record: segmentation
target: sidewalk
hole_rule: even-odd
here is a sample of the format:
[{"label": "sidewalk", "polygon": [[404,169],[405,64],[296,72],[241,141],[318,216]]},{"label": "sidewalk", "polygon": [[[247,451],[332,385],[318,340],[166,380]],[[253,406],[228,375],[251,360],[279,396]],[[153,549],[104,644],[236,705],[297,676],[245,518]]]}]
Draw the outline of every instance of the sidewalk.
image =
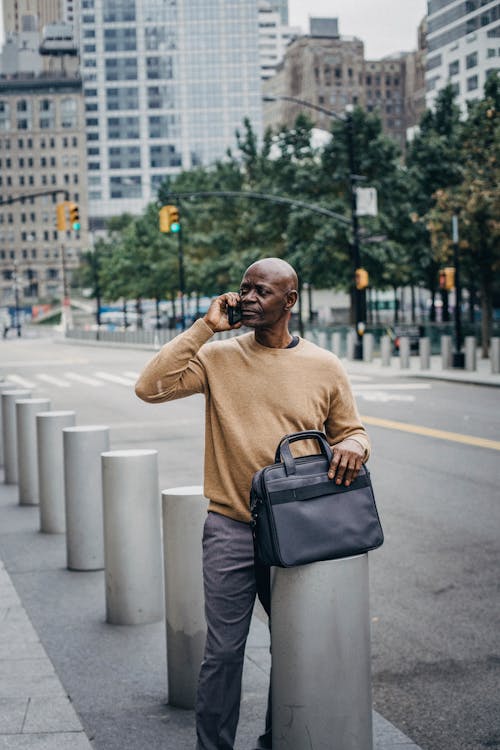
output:
[{"label": "sidewalk", "polygon": [[500,387],[500,374],[492,374],[490,360],[477,358],[477,371],[471,372],[459,369],[450,369],[442,370],[441,355],[431,355],[430,369],[424,370],[420,369],[420,361],[418,356],[411,356],[409,369],[402,369],[399,357],[392,357],[390,366],[383,366],[380,358],[375,359],[371,362],[357,361],[343,359],[342,362],[350,375],[367,375],[379,377],[405,377],[440,380],[466,384]]},{"label": "sidewalk", "polygon": [[[38,507],[18,506],[17,487],[2,484],[0,491],[0,750],[194,750],[194,712],[172,708],[166,702],[165,630],[163,622],[145,626],[123,627],[107,625],[104,621],[104,572],[73,572],[66,569],[65,535],[40,534]],[[249,750],[261,726],[265,711],[270,661],[268,627],[256,610],[252,623],[245,661],[242,708],[236,750]],[[406,736],[374,711],[374,750],[420,750]]]}]

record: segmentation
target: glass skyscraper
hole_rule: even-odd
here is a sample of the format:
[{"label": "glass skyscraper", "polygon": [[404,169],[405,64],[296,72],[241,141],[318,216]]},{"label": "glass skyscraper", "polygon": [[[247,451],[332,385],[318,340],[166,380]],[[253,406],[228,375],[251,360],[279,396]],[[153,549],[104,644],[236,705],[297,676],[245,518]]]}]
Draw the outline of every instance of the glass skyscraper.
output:
[{"label": "glass skyscraper", "polygon": [[84,85],[89,191],[89,213],[97,229],[100,219],[126,211],[135,213],[156,196],[156,188],[166,175],[223,158],[227,148],[235,146],[235,133],[247,116],[257,133],[261,132],[261,89],[258,40],[258,0],[81,0],[81,56]]}]

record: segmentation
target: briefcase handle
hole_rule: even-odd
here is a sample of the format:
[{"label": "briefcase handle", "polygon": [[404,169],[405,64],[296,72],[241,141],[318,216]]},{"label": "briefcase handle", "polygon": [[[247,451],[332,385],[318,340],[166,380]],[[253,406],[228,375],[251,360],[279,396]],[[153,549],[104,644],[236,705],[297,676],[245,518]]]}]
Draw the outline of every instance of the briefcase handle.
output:
[{"label": "briefcase handle", "polygon": [[320,431],[312,430],[288,434],[282,438],[277,448],[275,458],[275,463],[282,461],[285,467],[285,471],[287,475],[296,474],[295,460],[291,453],[290,444],[297,441],[314,439],[318,442],[322,453],[327,458],[328,462],[331,462],[333,455],[325,434]]}]

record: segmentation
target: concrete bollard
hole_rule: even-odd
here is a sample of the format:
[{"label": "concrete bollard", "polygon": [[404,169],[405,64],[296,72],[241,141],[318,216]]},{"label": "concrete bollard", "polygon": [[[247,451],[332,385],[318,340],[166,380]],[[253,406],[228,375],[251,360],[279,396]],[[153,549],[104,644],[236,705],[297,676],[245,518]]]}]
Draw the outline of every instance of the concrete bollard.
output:
[{"label": "concrete bollard", "polygon": [[18,499],[20,505],[39,505],[39,494],[37,448],[36,415],[41,412],[49,410],[51,405],[50,400],[39,398],[17,400],[15,405],[16,413],[18,476]]},{"label": "concrete bollard", "polygon": [[131,625],[151,623],[163,619],[163,592],[160,496],[158,482],[157,450],[120,450],[102,453],[106,603],[106,619],[108,623],[119,625]]},{"label": "concrete bollard", "polygon": [[399,347],[400,369],[410,369],[410,339],[407,337],[401,337],[399,343]]},{"label": "concrete bollard", "polygon": [[363,360],[366,362],[372,362],[373,358],[374,342],[374,338],[373,334],[369,333],[365,333],[363,337]]},{"label": "concrete bollard", "polygon": [[101,453],[109,449],[109,426],[76,426],[63,429],[63,437],[66,531],[67,567],[71,570],[100,570],[104,568],[102,488]]},{"label": "concrete bollard", "polygon": [[430,354],[431,350],[429,337],[423,337],[419,339],[419,347],[420,367],[422,370],[426,370],[430,369]]},{"label": "concrete bollard", "polygon": [[339,357],[341,357],[342,338],[342,334],[339,332],[334,332],[332,335],[332,352]]},{"label": "concrete bollard", "polygon": [[496,337],[492,337],[490,345],[490,352],[491,370],[492,374],[496,374],[500,373],[500,338]]},{"label": "concrete bollard", "polygon": [[17,484],[18,480],[17,437],[16,410],[15,404],[16,400],[29,398],[31,395],[31,391],[18,389],[16,390],[5,391],[1,394],[2,406],[2,434],[4,450],[4,484]]},{"label": "concrete bollard", "polygon": [[36,417],[39,491],[40,531],[46,533],[62,533],[66,532],[65,509],[63,440],[63,429],[75,425],[76,416],[74,411],[39,412]]},{"label": "concrete bollard", "polygon": [[1,394],[7,391],[11,391],[15,389],[15,387],[13,384],[3,380],[0,384],[0,466],[4,466],[4,459],[3,436],[3,431],[2,427],[3,423],[2,408],[2,403]]},{"label": "concrete bollard", "polygon": [[450,369],[452,366],[452,337],[448,335],[442,335],[441,338],[441,349],[442,369]]},{"label": "concrete bollard", "polygon": [[391,365],[391,357],[392,343],[390,337],[385,335],[381,337],[381,364],[386,367]]},{"label": "concrete bollard", "polygon": [[466,336],[465,339],[465,367],[466,371],[476,371],[477,367],[477,349],[476,340],[475,336]]},{"label": "concrete bollard", "polygon": [[202,568],[202,544],[203,528],[207,513],[207,501],[200,486],[171,488],[162,492],[164,548],[166,634],[167,640],[168,689],[169,703],[180,708],[191,709],[195,708],[197,682],[205,645],[206,630]]},{"label": "concrete bollard", "polygon": [[368,559],[366,555],[286,569],[276,568],[272,585],[271,614],[273,750],[303,750],[307,748],[334,748],[338,750],[372,750],[373,744],[371,687]]}]

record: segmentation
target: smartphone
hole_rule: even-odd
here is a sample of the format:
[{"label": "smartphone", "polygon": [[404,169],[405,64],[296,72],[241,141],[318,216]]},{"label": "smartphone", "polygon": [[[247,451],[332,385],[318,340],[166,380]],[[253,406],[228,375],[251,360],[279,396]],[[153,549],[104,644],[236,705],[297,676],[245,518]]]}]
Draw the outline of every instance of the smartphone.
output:
[{"label": "smartphone", "polygon": [[241,304],[239,301],[235,306],[231,306],[227,305],[227,313],[228,321],[230,325],[234,325],[242,321],[242,315]]}]

